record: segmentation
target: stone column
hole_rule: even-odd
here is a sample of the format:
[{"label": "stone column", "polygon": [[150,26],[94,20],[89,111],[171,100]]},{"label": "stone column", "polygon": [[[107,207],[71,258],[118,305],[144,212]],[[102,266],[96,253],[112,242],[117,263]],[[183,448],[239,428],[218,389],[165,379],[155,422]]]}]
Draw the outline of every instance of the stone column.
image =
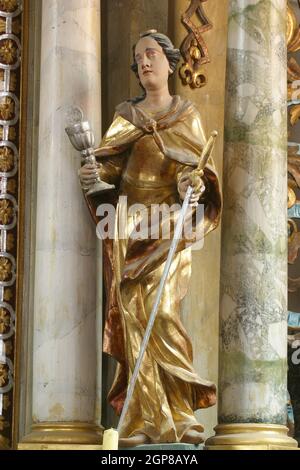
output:
[{"label": "stone column", "polygon": [[220,323],[219,423],[216,429],[216,436],[206,442],[208,449],[264,449],[294,447],[297,443],[287,436],[286,420],[287,380],[287,191],[286,72],[286,0],[229,0],[229,24],[226,95],[224,175],[224,206],[222,232]]},{"label": "stone column", "polygon": [[[96,270],[96,240],[95,229],[87,210],[77,179],[77,170],[80,166],[80,158],[69,142],[64,130],[66,123],[66,113],[70,105],[79,105],[95,131],[97,142],[100,137],[101,114],[100,97],[100,2],[96,0],[42,0],[42,37],[38,173],[34,313],[33,380],[33,420],[32,433],[22,441],[36,448],[59,448],[66,445],[85,445],[100,444],[101,430],[95,425],[96,361]],[[99,423],[99,406],[96,419]]]}]

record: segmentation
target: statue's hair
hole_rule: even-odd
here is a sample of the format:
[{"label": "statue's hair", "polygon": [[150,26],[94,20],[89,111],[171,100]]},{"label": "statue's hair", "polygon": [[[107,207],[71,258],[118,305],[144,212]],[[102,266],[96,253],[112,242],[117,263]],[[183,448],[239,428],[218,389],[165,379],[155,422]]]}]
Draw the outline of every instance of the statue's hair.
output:
[{"label": "statue's hair", "polygon": [[[139,38],[150,37],[156,41],[162,48],[167,58],[173,74],[176,69],[181,56],[179,49],[176,49],[170,39],[165,35],[161,33],[149,31],[141,34]],[[139,80],[138,69],[138,65],[135,58],[136,43],[133,47],[133,64],[131,65],[131,69],[135,74]],[[137,103],[145,98],[146,93],[140,81],[139,83],[144,92],[142,96],[136,97],[129,101],[133,103]]]}]

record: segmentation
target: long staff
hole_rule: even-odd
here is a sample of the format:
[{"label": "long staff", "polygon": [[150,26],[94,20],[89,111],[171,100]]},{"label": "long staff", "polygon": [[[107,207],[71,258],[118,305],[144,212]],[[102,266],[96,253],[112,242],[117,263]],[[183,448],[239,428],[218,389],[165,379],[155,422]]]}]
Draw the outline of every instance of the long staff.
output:
[{"label": "long staff", "polygon": [[[181,237],[186,215],[188,209],[191,196],[194,190],[194,187],[190,185],[187,190],[181,210],[175,228],[174,235],[167,258],[161,280],[157,292],[156,297],[141,346],[139,354],[128,388],[126,397],[118,425],[117,430],[111,429],[104,432],[103,448],[104,450],[117,449],[118,437],[124,422],[125,417],[127,413],[144,355],[147,347],[158,310],[165,284],[169,273],[170,267],[180,239]],[[192,181],[196,175],[202,176],[204,167],[212,153],[215,141],[218,134],[217,131],[213,131],[209,139],[203,149],[201,155],[197,168],[191,173]]]}]

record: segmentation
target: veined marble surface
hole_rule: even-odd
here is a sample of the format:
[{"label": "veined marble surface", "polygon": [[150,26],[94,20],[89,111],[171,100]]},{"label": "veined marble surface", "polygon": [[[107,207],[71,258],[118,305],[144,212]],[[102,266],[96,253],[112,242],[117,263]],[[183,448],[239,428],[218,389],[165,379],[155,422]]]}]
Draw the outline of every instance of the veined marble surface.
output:
[{"label": "veined marble surface", "polygon": [[286,222],[287,179],[286,84],[286,46],[285,42],[286,0],[230,0],[225,131],[223,232],[222,237],[220,382],[219,387],[219,419],[221,423],[242,422],[285,424],[286,420],[287,280],[287,243]]},{"label": "veined marble surface", "polygon": [[78,181],[77,170],[80,166],[80,157],[71,145],[65,132],[67,111],[70,105],[78,105],[83,111],[85,116],[91,123],[96,135],[96,141],[100,139],[100,3],[96,0],[43,0],[40,114],[38,173],[36,255],[34,306],[33,400],[33,419],[38,422],[49,421],[93,421],[95,412],[96,368],[96,335],[95,331],[96,307],[96,242],[95,229],[87,210]]}]

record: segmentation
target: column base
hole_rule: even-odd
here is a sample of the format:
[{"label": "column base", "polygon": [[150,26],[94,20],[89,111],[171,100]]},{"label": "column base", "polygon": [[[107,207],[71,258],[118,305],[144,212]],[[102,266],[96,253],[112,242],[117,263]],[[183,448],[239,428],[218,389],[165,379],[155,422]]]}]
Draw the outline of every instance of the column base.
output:
[{"label": "column base", "polygon": [[17,447],[17,451],[37,451],[35,450],[42,451],[97,451],[102,450],[102,445],[92,445],[70,444],[41,444],[35,443],[29,444],[23,443],[19,443]]},{"label": "column base", "polygon": [[98,450],[101,448],[103,433],[103,429],[95,425],[86,423],[72,422],[60,423],[62,422],[46,422],[32,425],[32,432],[23,438],[21,442],[17,445],[19,450],[77,450],[75,449]]},{"label": "column base", "polygon": [[237,424],[224,424],[216,426],[215,430],[216,435],[208,439],[205,444],[205,449],[208,450],[297,450],[298,444],[296,440],[288,436],[288,427],[281,425],[248,423]]}]

